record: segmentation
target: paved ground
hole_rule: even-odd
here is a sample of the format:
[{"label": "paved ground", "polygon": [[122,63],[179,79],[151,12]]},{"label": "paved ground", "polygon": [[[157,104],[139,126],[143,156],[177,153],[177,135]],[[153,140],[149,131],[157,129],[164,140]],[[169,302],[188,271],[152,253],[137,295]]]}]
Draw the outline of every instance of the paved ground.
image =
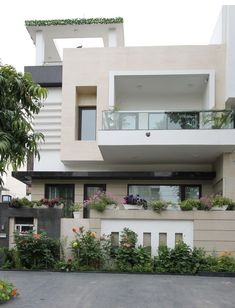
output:
[{"label": "paved ground", "polygon": [[201,277],[184,276],[119,274],[77,273],[20,272],[10,272],[0,271],[0,277],[8,279],[16,285],[20,293],[19,297],[3,305],[4,308],[63,308],[153,308],[205,308],[209,307],[218,308],[235,308],[235,278]]}]

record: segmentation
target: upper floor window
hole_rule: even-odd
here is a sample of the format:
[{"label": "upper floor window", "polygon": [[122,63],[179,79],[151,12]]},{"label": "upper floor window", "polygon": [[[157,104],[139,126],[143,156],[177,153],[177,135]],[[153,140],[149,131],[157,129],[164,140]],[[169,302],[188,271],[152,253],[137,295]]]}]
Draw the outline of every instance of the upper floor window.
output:
[{"label": "upper floor window", "polygon": [[81,140],[95,140],[96,138],[96,107],[79,107],[79,126],[78,139]]}]

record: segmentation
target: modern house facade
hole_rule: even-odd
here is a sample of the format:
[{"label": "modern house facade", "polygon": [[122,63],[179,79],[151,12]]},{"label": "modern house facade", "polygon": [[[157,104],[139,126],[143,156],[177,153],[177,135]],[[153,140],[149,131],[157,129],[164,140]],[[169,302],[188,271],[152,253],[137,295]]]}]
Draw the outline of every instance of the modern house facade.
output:
[{"label": "modern house facade", "polygon": [[[62,196],[68,202],[82,202],[100,190],[110,192],[121,201],[126,194],[137,194],[148,200],[163,199],[177,205],[181,200],[215,194],[220,194],[235,200],[235,140],[234,119],[235,97],[235,6],[224,6],[210,45],[188,46],[125,47],[122,19],[50,21],[26,21],[26,27],[36,47],[36,66],[25,67],[25,71],[32,73],[34,81],[49,88],[48,96],[40,113],[35,120],[35,129],[45,134],[45,143],[40,145],[40,161],[34,161],[33,169],[26,172],[18,172],[13,175],[23,182],[31,185],[33,201],[44,197],[51,198]],[[233,211],[219,212],[193,212],[167,211],[159,215],[149,210],[124,210],[120,204],[119,210],[108,210],[101,214],[94,211],[84,211],[83,216],[80,220],[65,218],[61,220],[61,235],[71,236],[69,232],[74,224],[84,225],[100,234],[107,233],[119,234],[124,227],[128,227],[138,233],[140,244],[152,247],[152,252],[156,251],[160,241],[165,240],[168,246],[173,247],[177,238],[183,238],[188,245],[204,247],[208,251],[228,249],[235,251],[235,216]],[[64,49],[62,61],[56,46],[64,38],[101,38],[104,46],[100,48],[87,48],[81,47]]]}]

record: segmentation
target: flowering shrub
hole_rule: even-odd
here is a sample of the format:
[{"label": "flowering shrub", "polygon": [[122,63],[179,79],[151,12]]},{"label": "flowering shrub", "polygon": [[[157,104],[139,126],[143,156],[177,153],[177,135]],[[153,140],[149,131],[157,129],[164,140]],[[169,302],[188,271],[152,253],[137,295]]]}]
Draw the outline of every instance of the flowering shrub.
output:
[{"label": "flowering shrub", "polygon": [[128,195],[124,197],[124,204],[138,205],[140,206],[142,205],[146,210],[147,206],[147,201],[144,199],[139,197],[139,195]]},{"label": "flowering shrub", "polygon": [[98,269],[103,268],[108,260],[111,253],[111,242],[109,237],[102,236],[101,238],[98,238],[96,232],[89,231],[85,231],[83,227],[78,228],[73,228],[72,230],[75,235],[75,239],[72,243],[72,248],[74,257],[73,270],[83,269],[87,270],[88,269]]},{"label": "flowering shrub", "polygon": [[152,263],[151,256],[144,248],[140,246],[141,247],[136,248],[137,240],[138,236],[135,232],[127,228],[124,228],[121,235],[121,239],[119,248],[117,250],[115,258],[116,258],[116,265],[118,270],[123,271],[152,271]]},{"label": "flowering shrub", "polygon": [[84,201],[84,206],[89,208],[94,209],[100,212],[103,212],[109,204],[110,205],[114,204],[117,205],[118,203],[116,199],[115,199],[111,193],[107,192],[103,192],[99,191],[92,197],[88,200]]},{"label": "flowering shrub", "polygon": [[0,303],[3,303],[18,295],[18,291],[17,290],[12,283],[10,283],[4,280],[0,280]]},{"label": "flowering shrub", "polygon": [[42,233],[38,234],[29,233],[23,236],[15,233],[15,242],[18,256],[21,267],[31,269],[42,269],[53,268],[54,264],[60,257],[60,241],[47,237],[46,233]]}]

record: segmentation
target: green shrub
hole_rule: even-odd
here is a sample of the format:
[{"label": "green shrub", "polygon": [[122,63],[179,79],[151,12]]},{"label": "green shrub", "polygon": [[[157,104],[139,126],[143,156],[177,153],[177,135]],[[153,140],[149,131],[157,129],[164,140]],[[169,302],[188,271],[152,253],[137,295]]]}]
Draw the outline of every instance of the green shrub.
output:
[{"label": "green shrub", "polygon": [[6,247],[4,247],[0,249],[0,257],[1,261],[0,263],[0,267],[6,269],[19,268],[17,269],[21,268],[21,265],[20,260],[18,255],[18,251],[14,248],[9,249]]},{"label": "green shrub", "polygon": [[15,239],[16,247],[21,265],[25,268],[30,269],[52,269],[56,261],[60,259],[60,241],[47,237],[46,233],[42,233],[38,234],[29,233],[29,234],[23,236],[15,233]]},{"label": "green shrub", "polygon": [[74,255],[73,266],[73,270],[84,270],[99,269],[104,268],[110,257],[111,251],[111,242],[109,237],[105,237],[97,238],[96,232],[86,231],[85,232],[83,227],[78,229],[73,228],[73,232],[75,233],[75,239],[72,243],[73,257]]},{"label": "green shrub", "polygon": [[173,249],[163,246],[159,247],[158,255],[155,259],[155,271],[159,272],[176,273],[184,274],[189,273],[193,274],[197,273],[204,263],[205,256],[205,252],[201,249],[196,248],[192,249],[187,245],[183,242],[179,242]]},{"label": "green shrub", "polygon": [[122,232],[121,237],[120,245],[117,249],[116,256],[115,255],[116,266],[119,271],[136,271],[140,272],[151,271],[153,267],[151,256],[146,250],[146,249],[140,246],[136,248],[137,240],[137,234],[128,228],[124,228]]}]

